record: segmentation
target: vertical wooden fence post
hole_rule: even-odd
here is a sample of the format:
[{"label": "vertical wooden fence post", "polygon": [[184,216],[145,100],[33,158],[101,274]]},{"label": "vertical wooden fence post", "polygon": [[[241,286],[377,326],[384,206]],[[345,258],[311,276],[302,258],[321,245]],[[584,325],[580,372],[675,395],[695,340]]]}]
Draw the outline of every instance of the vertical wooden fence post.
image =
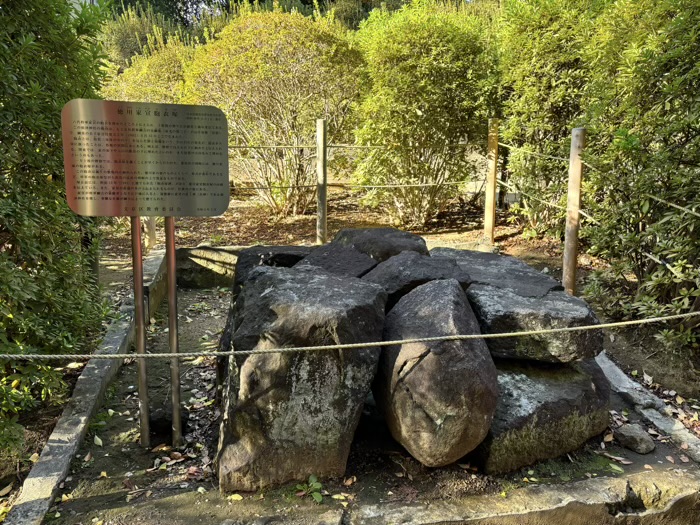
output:
[{"label": "vertical wooden fence post", "polygon": [[497,176],[498,154],[498,137],[499,119],[489,119],[488,130],[488,137],[487,154],[488,168],[485,193],[484,226],[484,237],[493,245],[495,241],[495,224]]},{"label": "vertical wooden fence post", "polygon": [[584,128],[575,128],[572,132],[572,137],[570,153],[569,175],[567,201],[567,212],[563,264],[563,272],[562,281],[566,291],[573,296],[576,292],[576,279],[578,244],[578,236],[580,221],[581,186],[583,167],[581,159],[581,154],[585,145],[586,132]]},{"label": "vertical wooden fence post", "polygon": [[317,188],[317,229],[316,244],[325,244],[327,240],[327,154],[326,123],[325,119],[317,119],[316,148]]},{"label": "vertical wooden fence post", "polygon": [[144,222],[146,236],[145,237],[145,246],[147,252],[153,249],[157,242],[156,237],[156,217],[147,217]]}]

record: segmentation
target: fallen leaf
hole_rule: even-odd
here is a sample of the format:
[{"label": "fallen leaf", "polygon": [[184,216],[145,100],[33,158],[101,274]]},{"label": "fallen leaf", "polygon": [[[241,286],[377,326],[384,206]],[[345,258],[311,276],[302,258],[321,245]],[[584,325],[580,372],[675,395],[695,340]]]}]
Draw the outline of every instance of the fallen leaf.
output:
[{"label": "fallen leaf", "polygon": [[3,497],[10,493],[13,487],[13,483],[11,483],[1,490],[0,491],[0,497]]},{"label": "fallen leaf", "polygon": [[676,403],[680,405],[682,405],[685,401],[685,400],[682,396],[678,395],[677,395],[675,399]]},{"label": "fallen leaf", "polygon": [[331,496],[333,500],[334,499],[336,500],[340,500],[342,501],[346,499],[342,494],[335,494]]},{"label": "fallen leaf", "polygon": [[644,372],[643,375],[643,379],[645,384],[649,386],[651,386],[653,382],[653,377]]},{"label": "fallen leaf", "polygon": [[112,409],[108,409],[108,414],[111,418],[115,413],[116,412]]},{"label": "fallen leaf", "polygon": [[645,464],[644,467],[644,469],[651,470],[653,470],[653,467],[651,465],[647,464]]},{"label": "fallen leaf", "polygon": [[125,488],[126,488],[130,491],[136,490],[137,488],[133,481],[127,478],[122,481]]},{"label": "fallen leaf", "polygon": [[[230,501],[240,501],[244,499],[240,494],[233,494],[227,497],[229,498],[226,498]],[[201,486],[200,488],[202,488]]]},{"label": "fallen leaf", "polygon": [[680,455],[679,457],[682,463],[687,463],[691,460],[685,455]]},{"label": "fallen leaf", "polygon": [[688,443],[682,443],[680,446],[681,449],[684,450],[688,450],[689,447]]},{"label": "fallen leaf", "polygon": [[623,473],[625,472],[624,469],[613,463],[609,463],[609,467],[614,471],[619,473]]},{"label": "fallen leaf", "polygon": [[155,452],[168,451],[172,448],[163,442],[152,449],[151,452]]},{"label": "fallen leaf", "polygon": [[208,491],[205,488],[200,486],[199,488],[198,486],[197,492],[201,494],[204,494]]},{"label": "fallen leaf", "polygon": [[30,456],[29,460],[33,463],[35,463],[39,460],[39,456],[40,457],[38,453],[34,453]]},{"label": "fallen leaf", "polygon": [[631,373],[631,374],[633,377],[637,377],[638,375],[638,370],[633,370]]},{"label": "fallen leaf", "polygon": [[176,460],[183,458],[183,456],[180,452],[174,451],[170,454],[171,459]]},{"label": "fallen leaf", "polygon": [[395,472],[394,475],[399,478],[400,478],[404,477],[404,473],[402,472]]},{"label": "fallen leaf", "polygon": [[613,441],[614,437],[613,433],[611,432],[609,432],[605,434],[603,442],[604,441],[605,443],[609,443]]},{"label": "fallen leaf", "polygon": [[672,456],[668,455],[670,456],[666,456],[667,461],[668,461],[673,464],[675,464],[675,460]]},{"label": "fallen leaf", "polygon": [[153,492],[149,490],[145,494],[147,498],[150,498],[153,494]]},{"label": "fallen leaf", "polygon": [[107,478],[108,476],[106,471],[102,471],[101,470],[99,478],[100,477],[101,478]]},{"label": "fallen leaf", "polygon": [[88,462],[92,460],[93,458],[92,452],[88,452],[83,459],[84,462]]},{"label": "fallen leaf", "polygon": [[102,447],[103,446],[103,442],[102,442],[101,438],[96,435],[95,435],[93,440],[95,445]]},{"label": "fallen leaf", "polygon": [[347,508],[348,504],[348,502],[340,502],[343,507],[346,508]]},{"label": "fallen leaf", "polygon": [[66,502],[72,500],[73,498],[71,494],[62,494],[61,498],[61,502]]},{"label": "fallen leaf", "polygon": [[347,478],[343,481],[343,485],[346,486],[350,486],[354,484],[357,480],[356,476],[350,476],[352,477]]}]

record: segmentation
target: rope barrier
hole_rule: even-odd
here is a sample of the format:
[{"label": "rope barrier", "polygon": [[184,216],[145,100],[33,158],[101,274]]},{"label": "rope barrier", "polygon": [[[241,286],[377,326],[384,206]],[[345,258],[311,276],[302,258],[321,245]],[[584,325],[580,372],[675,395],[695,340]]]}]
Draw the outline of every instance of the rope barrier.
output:
[{"label": "rope barrier", "polygon": [[[382,188],[397,188],[420,187],[427,187],[451,185],[456,185],[467,184],[470,182],[460,181],[449,181],[451,182],[435,183],[398,184],[372,185],[335,183],[328,183],[326,187],[344,188],[342,189],[363,188],[375,189]],[[319,184],[312,184],[314,185],[268,186],[247,186],[238,188],[234,187],[237,191],[254,190],[284,189],[299,188],[316,188]],[[470,193],[481,193],[479,192],[467,192]]]},{"label": "rope barrier", "polygon": [[700,218],[700,213],[694,211],[679,205],[670,202],[658,197],[648,194],[643,195],[647,197],[667,205],[695,216]]},{"label": "rope barrier", "polygon": [[569,162],[570,159],[566,158],[549,155],[544,154],[532,151],[525,148],[515,146],[504,143],[498,142],[498,145],[514,151],[521,151],[528,155],[560,161]]},{"label": "rope barrier", "polygon": [[[315,145],[261,145],[257,146],[249,145],[236,145],[228,146],[229,149],[250,149],[254,150],[259,149],[314,149],[318,147]],[[332,149],[387,149],[399,146],[379,145],[338,144],[327,144],[325,148]],[[468,143],[454,143],[452,144],[446,144],[440,147],[453,148],[471,146],[474,144]],[[417,149],[425,146],[410,146],[411,149]]]},{"label": "rope barrier", "polygon": [[700,312],[689,313],[635,320],[599,324],[505,333],[485,334],[470,334],[417,338],[398,340],[343,344],[296,347],[261,349],[246,351],[186,352],[181,353],[119,354],[68,354],[54,355],[32,354],[0,354],[0,360],[73,360],[96,359],[102,360],[135,358],[140,359],[158,359],[235,356],[301,352],[363,349],[426,342],[436,342],[466,340],[508,338],[606,329],[640,325],[684,319],[700,316]]},{"label": "rope barrier", "polygon": [[[527,197],[552,207],[565,211],[567,211],[566,207],[553,203],[531,195],[522,191],[507,183],[505,181],[497,180],[497,183],[504,186],[509,189],[513,191],[518,192]],[[585,217],[595,224],[599,224],[601,223],[587,213],[582,210],[579,210],[579,214]]]}]

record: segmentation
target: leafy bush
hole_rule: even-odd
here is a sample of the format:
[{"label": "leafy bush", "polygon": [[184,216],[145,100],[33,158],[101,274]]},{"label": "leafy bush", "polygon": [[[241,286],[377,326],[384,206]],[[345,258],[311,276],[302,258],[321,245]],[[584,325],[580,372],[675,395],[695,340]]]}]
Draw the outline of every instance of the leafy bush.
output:
[{"label": "leafy bush", "polygon": [[228,116],[231,145],[299,145],[288,149],[236,149],[235,161],[257,187],[277,186],[271,190],[258,190],[262,199],[276,214],[283,215],[303,213],[314,199],[315,188],[294,186],[313,186],[316,180],[312,162],[315,152],[315,138],[316,118],[327,119],[329,143],[339,141],[348,133],[352,104],[358,98],[362,78],[360,73],[361,55],[345,40],[344,31],[326,19],[314,20],[295,13],[263,12],[257,13],[243,13],[226,27],[215,40],[197,49],[195,58],[186,72],[186,100],[193,103],[216,105]]},{"label": "leafy bush", "polygon": [[[101,320],[99,303],[95,300],[96,287],[89,272],[91,253],[82,247],[83,238],[96,233],[92,221],[75,217],[65,202],[60,127],[61,107],[72,98],[93,96],[100,81],[100,54],[95,38],[101,14],[97,7],[87,7],[75,13],[70,3],[60,0],[28,0],[22,3],[14,2],[0,8],[0,115],[0,288],[0,353],[14,354],[37,353],[62,353],[78,350],[87,332],[99,326]],[[50,366],[9,359],[0,362],[0,449],[9,451],[21,434],[15,416],[61,389],[61,376]]]},{"label": "leafy bush", "polygon": [[131,62],[133,57],[140,55],[152,39],[158,37],[162,40],[167,40],[170,35],[178,31],[178,25],[158,11],[157,13],[149,3],[145,8],[139,2],[134,5],[128,5],[120,12],[114,14],[112,19],[105,22],[101,27],[100,40],[110,61],[117,67],[118,71],[123,71]]},{"label": "leafy bush", "polygon": [[107,99],[147,102],[170,103],[178,103],[182,100],[184,85],[184,70],[194,56],[194,47],[184,44],[180,37],[174,37],[166,42],[160,41],[152,46],[152,50],[146,54],[133,57],[131,65],[125,69],[123,73],[112,79],[102,90],[102,95]]},{"label": "leafy bush", "polygon": [[[700,136],[698,132],[700,69],[697,59],[700,53],[697,29],[700,25],[700,7],[691,0],[626,0],[612,3],[599,19],[595,35],[586,51],[587,60],[593,65],[592,80],[586,93],[591,132],[589,159],[596,169],[590,171],[586,205],[600,223],[586,230],[592,252],[611,263],[610,274],[627,284],[633,296],[610,306],[617,315],[651,316],[700,311],[700,196]],[[679,337],[686,344],[694,344],[700,319],[694,318],[679,324],[674,341]],[[602,286],[602,296],[611,287]]]},{"label": "leafy bush", "polygon": [[[582,99],[589,75],[588,68],[581,56],[581,50],[591,32],[600,0],[507,0],[504,6],[499,33],[500,65],[505,96],[504,111],[505,120],[499,132],[503,141],[518,148],[509,151],[508,166],[512,183],[524,193],[518,210],[528,220],[528,227],[539,233],[549,230],[556,234],[563,233],[564,211],[526,196],[533,195],[546,202],[562,205],[566,202],[567,161],[569,154],[571,131],[580,121],[582,113]],[[550,157],[558,157],[566,160],[555,160]]]},{"label": "leafy bush", "polygon": [[458,187],[448,183],[467,180],[473,172],[469,157],[470,148],[456,145],[464,142],[473,144],[472,150],[483,144],[486,134],[486,125],[494,87],[492,58],[486,45],[479,20],[460,9],[429,1],[416,1],[398,11],[375,10],[361,26],[357,38],[366,59],[372,88],[360,107],[361,126],[356,135],[361,144],[383,146],[370,151],[359,166],[357,176],[362,183],[381,185],[410,184],[435,184],[435,186],[376,189],[374,195],[378,202],[386,203],[395,219],[403,225],[422,227],[437,214]]}]

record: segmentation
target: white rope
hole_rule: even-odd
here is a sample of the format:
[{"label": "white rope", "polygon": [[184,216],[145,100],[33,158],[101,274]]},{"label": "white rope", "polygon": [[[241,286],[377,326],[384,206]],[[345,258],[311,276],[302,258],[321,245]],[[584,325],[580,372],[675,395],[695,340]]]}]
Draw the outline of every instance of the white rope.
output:
[{"label": "white rope", "polygon": [[483,339],[509,338],[606,329],[640,325],[684,319],[700,316],[700,312],[689,313],[643,319],[600,324],[526,331],[505,333],[485,334],[470,334],[417,338],[398,340],[343,344],[313,346],[260,349],[245,351],[164,353],[137,354],[133,353],[123,354],[68,354],[54,355],[32,354],[0,354],[0,360],[64,360],[103,359],[185,358],[200,357],[257,355],[262,354],[359,349],[363,349],[426,342],[434,342]]}]

